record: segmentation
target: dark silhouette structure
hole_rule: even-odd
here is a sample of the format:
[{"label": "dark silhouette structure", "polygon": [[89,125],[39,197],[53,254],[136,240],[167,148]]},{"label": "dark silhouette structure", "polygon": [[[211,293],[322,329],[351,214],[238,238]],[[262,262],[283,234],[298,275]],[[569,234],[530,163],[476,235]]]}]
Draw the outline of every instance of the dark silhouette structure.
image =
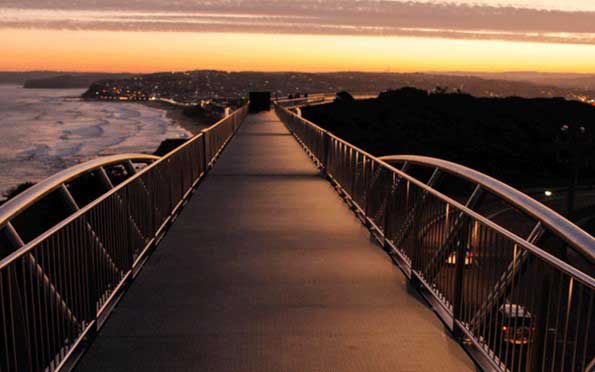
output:
[{"label": "dark silhouette structure", "polygon": [[271,102],[271,92],[250,92],[249,96],[250,100],[249,111],[253,113],[270,110]]}]

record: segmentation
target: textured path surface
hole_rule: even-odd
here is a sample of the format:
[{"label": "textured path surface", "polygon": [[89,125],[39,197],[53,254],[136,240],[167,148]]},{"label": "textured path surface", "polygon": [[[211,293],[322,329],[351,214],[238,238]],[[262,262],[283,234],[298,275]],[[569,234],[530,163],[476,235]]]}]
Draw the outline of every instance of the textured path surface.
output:
[{"label": "textured path surface", "polygon": [[310,160],[273,113],[250,115],[238,134],[224,151],[214,169],[201,185],[120,303],[79,365],[78,371],[252,371],[256,372],[379,371],[474,371],[473,364],[458,344],[449,337],[438,318],[407,289],[404,277],[381,250],[370,241],[369,234],[339,197],[328,182],[321,178]]}]

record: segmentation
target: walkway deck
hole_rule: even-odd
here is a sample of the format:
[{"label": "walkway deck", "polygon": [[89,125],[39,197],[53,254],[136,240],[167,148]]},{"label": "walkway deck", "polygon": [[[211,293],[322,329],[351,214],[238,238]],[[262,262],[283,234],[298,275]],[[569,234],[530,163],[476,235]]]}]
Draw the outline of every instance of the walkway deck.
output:
[{"label": "walkway deck", "polygon": [[460,346],[448,336],[438,318],[407,289],[404,277],[381,250],[370,241],[368,232],[348,209],[328,182],[321,178],[309,159],[273,113],[250,115],[240,131],[223,153],[209,177],[201,185],[117,308],[79,365],[78,371],[208,371],[223,372],[408,371],[472,371],[475,367]]}]

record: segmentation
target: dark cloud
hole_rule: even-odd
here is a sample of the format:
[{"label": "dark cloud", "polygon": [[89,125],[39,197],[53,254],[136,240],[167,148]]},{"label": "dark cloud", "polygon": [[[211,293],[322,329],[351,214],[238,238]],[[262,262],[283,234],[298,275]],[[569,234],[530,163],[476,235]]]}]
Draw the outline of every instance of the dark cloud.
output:
[{"label": "dark cloud", "polygon": [[[409,36],[440,37],[462,39],[490,39],[524,41],[595,44],[595,11],[575,11],[545,10],[499,6],[460,5],[449,3],[404,2],[363,0],[331,1],[308,0],[294,1],[265,0],[261,1],[237,0],[203,1],[186,0],[182,1],[130,0],[125,2],[110,0],[95,1],[57,0],[5,0],[0,7],[0,27],[99,30],[222,32],[247,32],[319,34]],[[51,12],[34,10],[51,8]]]}]

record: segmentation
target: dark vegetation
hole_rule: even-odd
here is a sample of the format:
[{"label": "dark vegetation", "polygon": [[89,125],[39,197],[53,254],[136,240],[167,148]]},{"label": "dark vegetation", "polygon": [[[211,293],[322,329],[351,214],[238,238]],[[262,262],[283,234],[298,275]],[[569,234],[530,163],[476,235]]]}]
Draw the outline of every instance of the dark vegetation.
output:
[{"label": "dark vegetation", "polygon": [[182,138],[178,138],[174,139],[166,139],[162,141],[157,149],[153,154],[154,155],[162,157],[177,148],[183,144],[188,141],[188,139]]},{"label": "dark vegetation", "polygon": [[22,183],[8,190],[2,194],[3,199],[1,200],[0,201],[0,206],[10,199],[24,191],[34,185],[34,183],[32,182],[27,181],[27,182]]},{"label": "dark vegetation", "polygon": [[213,124],[220,120],[223,115],[217,112],[206,110],[199,105],[192,105],[194,106],[185,107],[182,112],[184,116],[189,118],[194,119],[202,123],[206,123]]},{"label": "dark vegetation", "polygon": [[575,101],[568,101],[562,98],[540,99],[528,99],[515,97],[501,98],[478,98],[460,92],[447,94],[445,89],[438,89],[431,93],[410,87],[381,93],[377,99],[353,100],[343,91],[334,103],[303,108],[302,112],[305,117],[359,147],[375,155],[412,154],[442,158],[471,167],[517,187],[548,186],[566,186],[568,181],[569,156],[570,150],[578,147],[570,145],[562,128],[563,124],[585,126],[587,142],[580,154],[580,183],[593,183],[595,152],[593,145],[587,145],[595,131],[595,107]]}]

